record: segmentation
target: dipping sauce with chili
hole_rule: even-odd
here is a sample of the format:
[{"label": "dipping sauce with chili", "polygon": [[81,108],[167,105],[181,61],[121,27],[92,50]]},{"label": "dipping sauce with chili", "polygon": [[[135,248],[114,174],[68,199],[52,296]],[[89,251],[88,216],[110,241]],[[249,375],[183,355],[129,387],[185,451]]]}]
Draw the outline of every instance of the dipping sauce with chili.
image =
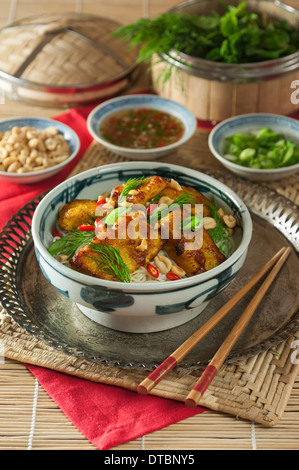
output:
[{"label": "dipping sauce with chili", "polygon": [[163,147],[177,142],[182,136],[184,132],[184,126],[181,120],[166,112],[149,108],[132,108],[112,114],[104,120],[100,127],[100,131],[103,138],[114,145],[134,149],[147,149]]}]

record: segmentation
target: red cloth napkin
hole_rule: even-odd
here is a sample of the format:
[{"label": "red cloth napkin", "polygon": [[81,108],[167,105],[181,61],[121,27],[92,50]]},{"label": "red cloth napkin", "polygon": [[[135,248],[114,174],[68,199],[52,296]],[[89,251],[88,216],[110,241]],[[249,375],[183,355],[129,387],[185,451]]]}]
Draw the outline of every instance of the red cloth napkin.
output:
[{"label": "red cloth napkin", "polygon": [[[27,365],[28,368],[47,392],[75,426],[91,443],[101,450],[106,450],[116,446],[204,411],[204,407],[191,410],[182,403],[162,398],[151,396],[141,396],[134,392],[119,387],[96,383],[40,367]],[[60,173],[48,180],[34,185],[18,185],[4,181],[0,182],[0,197],[1,207],[0,230],[17,211],[34,198],[45,191],[51,189],[64,180],[72,169],[78,162],[92,141],[86,125],[86,118],[92,107],[85,107],[72,110],[56,117],[56,119],[70,126],[79,135],[81,146],[77,158]]]},{"label": "red cloth napkin", "polygon": [[182,403],[167,399],[151,396],[142,396],[132,391],[109,385],[96,383],[35,366],[27,366],[50,396],[81,433],[93,444],[101,450],[107,450],[118,445],[138,438],[144,435],[204,411],[205,408],[189,409]]}]

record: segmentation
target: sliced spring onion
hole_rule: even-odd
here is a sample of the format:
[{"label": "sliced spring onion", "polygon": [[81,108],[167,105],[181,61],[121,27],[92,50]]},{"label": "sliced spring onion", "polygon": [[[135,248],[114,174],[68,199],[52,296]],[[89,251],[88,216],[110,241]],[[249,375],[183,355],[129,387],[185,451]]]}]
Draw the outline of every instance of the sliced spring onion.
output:
[{"label": "sliced spring onion", "polygon": [[107,226],[112,226],[120,217],[125,215],[129,213],[131,211],[131,207],[120,206],[112,211],[110,213],[105,219],[105,221],[104,221]]},{"label": "sliced spring onion", "polygon": [[251,168],[260,169],[270,169],[281,168],[299,163],[299,146],[293,141],[267,127],[264,127],[258,130],[246,133],[244,132],[239,132],[232,136],[226,138],[223,154],[224,158],[233,163]]},{"label": "sliced spring onion", "polygon": [[188,217],[182,220],[181,225],[181,229],[183,230],[187,230],[196,231],[203,227],[203,217],[200,215],[196,215],[198,216],[194,216]]},{"label": "sliced spring onion", "polygon": [[239,156],[240,160],[243,161],[251,160],[251,158],[255,156],[256,152],[256,150],[252,148],[247,148],[243,150],[242,150]]}]

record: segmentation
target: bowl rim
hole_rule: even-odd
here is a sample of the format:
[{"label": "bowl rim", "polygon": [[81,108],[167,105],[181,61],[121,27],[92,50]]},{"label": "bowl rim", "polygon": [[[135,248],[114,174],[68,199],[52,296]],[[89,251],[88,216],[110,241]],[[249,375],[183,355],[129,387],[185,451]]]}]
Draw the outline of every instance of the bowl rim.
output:
[{"label": "bowl rim", "polygon": [[223,157],[217,150],[214,145],[214,139],[217,132],[225,125],[230,122],[236,121],[241,121],[246,118],[250,117],[254,118],[255,116],[265,118],[278,117],[285,121],[295,123],[298,125],[298,131],[299,129],[299,121],[291,117],[277,114],[273,113],[249,113],[231,117],[224,120],[217,124],[210,132],[208,138],[208,142],[209,148],[212,153],[219,161],[227,166],[227,167],[250,174],[260,174],[258,175],[267,174],[281,174],[290,172],[299,169],[299,163],[284,167],[280,168],[270,169],[259,169],[242,166],[228,160]]},{"label": "bowl rim", "polygon": [[[147,162],[137,162],[122,162],[105,165],[87,170],[66,180],[58,185],[45,195],[36,208],[32,220],[32,235],[35,247],[37,249],[44,260],[50,267],[64,276],[74,281],[87,285],[91,284],[96,286],[109,288],[113,290],[120,290],[135,293],[145,293],[178,290],[197,285],[217,277],[221,273],[236,263],[247,251],[252,235],[252,220],[248,208],[238,195],[228,187],[214,178],[198,171],[177,165],[159,162]],[[137,163],[139,168],[143,169],[158,170],[166,166],[173,170],[189,176],[194,176],[209,182],[215,186],[215,181],[220,190],[227,194],[230,199],[241,209],[241,216],[243,224],[246,228],[243,232],[242,239],[239,246],[231,256],[218,266],[206,272],[184,279],[179,280],[173,283],[165,281],[149,283],[125,283],[117,281],[110,281],[97,278],[72,270],[58,261],[48,253],[48,251],[39,238],[39,226],[40,214],[44,206],[49,204],[53,196],[58,194],[75,181],[86,179],[91,176],[103,172],[115,171],[126,169],[136,169]]]},{"label": "bowl rim", "polygon": [[[164,98],[158,95],[152,94],[144,94],[139,94],[125,95],[109,99],[95,107],[89,114],[87,118],[87,127],[90,134],[98,141],[113,151],[117,152],[121,151],[136,155],[140,154],[149,155],[174,149],[183,144],[190,139],[195,132],[197,127],[197,119],[191,111],[183,105],[167,98]],[[96,131],[92,125],[93,118],[98,111],[113,103],[117,103],[121,104],[121,102],[128,99],[132,101],[132,107],[134,107],[134,101],[138,98],[143,98],[146,102],[149,98],[151,101],[155,100],[158,102],[170,103],[185,112],[194,121],[190,129],[190,130],[186,128],[183,136],[176,142],[166,146],[148,149],[134,149],[127,147],[118,146],[111,143],[102,138],[100,134]],[[115,109],[111,114],[118,111]],[[169,111],[170,115],[171,111]]]},{"label": "bowl rim", "polygon": [[17,117],[6,119],[0,121],[0,125],[7,123],[17,123],[23,121],[33,121],[31,122],[41,121],[45,123],[48,123],[55,127],[55,123],[62,127],[71,134],[74,141],[74,149],[66,160],[51,167],[40,170],[21,173],[0,171],[0,177],[4,177],[7,179],[24,179],[28,177],[45,175],[48,173],[57,172],[73,160],[76,156],[80,148],[80,141],[79,137],[75,131],[71,127],[64,123],[53,118],[47,118],[30,116],[20,116],[22,117]]}]

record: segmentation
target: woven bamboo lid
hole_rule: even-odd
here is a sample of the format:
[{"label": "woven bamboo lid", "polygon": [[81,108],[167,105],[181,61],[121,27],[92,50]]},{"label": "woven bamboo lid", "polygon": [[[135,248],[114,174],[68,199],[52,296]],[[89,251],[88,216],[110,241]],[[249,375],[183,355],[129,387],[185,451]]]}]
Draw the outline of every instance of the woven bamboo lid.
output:
[{"label": "woven bamboo lid", "polygon": [[[34,101],[44,104],[50,103],[61,104],[66,101],[80,103],[93,100],[105,94],[109,95],[127,85],[136,59],[136,51],[129,48],[119,39],[112,36],[112,32],[117,29],[120,25],[110,19],[89,15],[71,13],[62,15],[44,15],[24,19],[0,30],[0,85],[11,98]],[[51,97],[42,96],[48,93]]]}]

